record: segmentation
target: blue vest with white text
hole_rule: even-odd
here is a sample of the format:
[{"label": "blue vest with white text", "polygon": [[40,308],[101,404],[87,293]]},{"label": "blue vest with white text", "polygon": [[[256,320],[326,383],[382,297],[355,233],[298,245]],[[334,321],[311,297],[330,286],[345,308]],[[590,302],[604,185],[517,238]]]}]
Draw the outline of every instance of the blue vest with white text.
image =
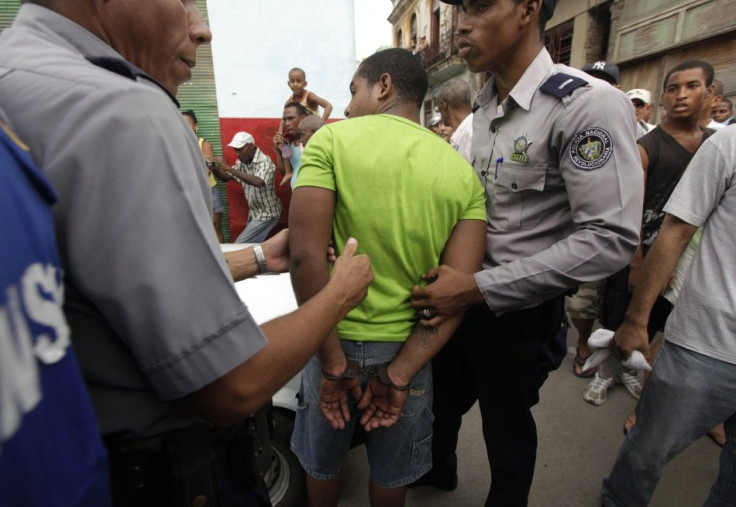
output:
[{"label": "blue vest with white text", "polygon": [[100,437],[92,406],[70,343],[69,329],[62,312],[63,292],[62,272],[54,234],[51,206],[57,199],[54,192],[21,143],[0,121],[0,506],[111,506],[106,452]]}]

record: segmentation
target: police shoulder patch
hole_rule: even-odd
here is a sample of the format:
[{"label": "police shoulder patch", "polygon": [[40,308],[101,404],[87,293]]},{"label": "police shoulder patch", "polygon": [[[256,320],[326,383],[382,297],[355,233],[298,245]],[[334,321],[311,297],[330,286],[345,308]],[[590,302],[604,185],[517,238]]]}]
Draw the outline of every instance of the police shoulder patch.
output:
[{"label": "police shoulder patch", "polygon": [[583,170],[589,171],[597,169],[603,166],[609,159],[613,152],[612,138],[606,130],[600,127],[589,127],[579,131],[574,135],[569,147],[569,154],[574,165]]}]

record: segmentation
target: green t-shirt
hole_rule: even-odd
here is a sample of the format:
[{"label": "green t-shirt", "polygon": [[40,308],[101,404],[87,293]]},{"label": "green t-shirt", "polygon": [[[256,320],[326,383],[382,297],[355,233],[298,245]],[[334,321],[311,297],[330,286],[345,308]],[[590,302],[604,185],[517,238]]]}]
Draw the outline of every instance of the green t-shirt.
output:
[{"label": "green t-shirt", "polygon": [[393,115],[370,115],[326,125],[313,134],[303,154],[297,188],[308,186],[324,188],[336,192],[333,232],[336,245],[341,247],[350,236],[358,239],[358,253],[366,253],[370,256],[375,278],[364,301],[337,326],[341,338],[360,341],[403,342],[408,338],[418,318],[410,303],[410,291],[427,270],[438,265],[443,248],[457,222],[464,219],[486,221],[485,193],[472,167],[446,142],[417,123]]}]

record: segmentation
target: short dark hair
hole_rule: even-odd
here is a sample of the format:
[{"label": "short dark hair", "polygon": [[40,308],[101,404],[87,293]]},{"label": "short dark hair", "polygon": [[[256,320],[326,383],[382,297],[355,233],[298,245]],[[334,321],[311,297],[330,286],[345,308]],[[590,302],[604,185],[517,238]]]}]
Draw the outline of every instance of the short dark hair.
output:
[{"label": "short dark hair", "polygon": [[724,97],[722,100],[722,102],[726,102],[729,106],[729,109],[732,110],[733,108],[733,102],[729,99]]},{"label": "short dark hair", "polygon": [[305,71],[301,68],[297,67],[294,67],[289,70],[288,74],[290,74],[293,72],[301,72],[304,77],[305,81],[306,79],[306,75]]},{"label": "short dark hair", "polygon": [[182,113],[181,114],[185,116],[189,116],[193,121],[196,124],[198,124],[198,121],[195,113],[193,110],[189,109],[189,110],[182,111]]},{"label": "short dark hair", "polygon": [[711,64],[705,60],[697,59],[692,59],[683,62],[670,69],[666,75],[663,84],[663,90],[665,90],[672,75],[676,72],[693,69],[700,68],[705,76],[706,80],[706,86],[709,87],[713,83],[714,77],[714,70]]},{"label": "short dark hair", "polygon": [[365,78],[370,86],[378,82],[383,74],[390,75],[398,96],[421,107],[428,88],[428,77],[418,58],[407,50],[399,48],[390,48],[375,53],[367,58],[361,63],[356,72],[356,76]]},{"label": "short dark hair", "polygon": [[300,103],[292,101],[293,102],[288,102],[284,107],[284,109],[291,107],[295,108],[300,116],[306,116],[310,114],[308,110]]},{"label": "short dark hair", "polygon": [[438,101],[445,101],[449,106],[457,108],[466,107],[471,107],[471,90],[469,84],[463,78],[453,78],[443,85],[437,97]]}]

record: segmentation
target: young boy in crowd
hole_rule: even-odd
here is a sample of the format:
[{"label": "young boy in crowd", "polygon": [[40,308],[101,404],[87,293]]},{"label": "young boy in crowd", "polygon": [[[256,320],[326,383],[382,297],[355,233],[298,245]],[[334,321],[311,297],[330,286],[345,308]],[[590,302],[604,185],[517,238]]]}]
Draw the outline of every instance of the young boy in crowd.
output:
[{"label": "young boy in crowd", "polygon": [[285,103],[296,102],[300,103],[309,111],[314,114],[319,114],[319,107],[323,108],[322,119],[326,121],[329,117],[332,111],[332,106],[327,100],[320,97],[316,94],[306,89],[307,83],[305,72],[303,69],[294,67],[289,71],[287,84],[292,91],[292,94]]},{"label": "young boy in crowd", "polygon": [[[285,106],[291,103],[299,103],[307,110],[308,115],[319,115],[319,108],[323,108],[322,118],[325,122],[328,119],[332,111],[333,107],[329,101],[306,89],[307,83],[305,71],[300,68],[296,67],[289,70],[287,84],[292,91],[292,95],[285,101]],[[284,130],[284,122],[282,121],[279,126],[278,133],[282,134]]]}]

